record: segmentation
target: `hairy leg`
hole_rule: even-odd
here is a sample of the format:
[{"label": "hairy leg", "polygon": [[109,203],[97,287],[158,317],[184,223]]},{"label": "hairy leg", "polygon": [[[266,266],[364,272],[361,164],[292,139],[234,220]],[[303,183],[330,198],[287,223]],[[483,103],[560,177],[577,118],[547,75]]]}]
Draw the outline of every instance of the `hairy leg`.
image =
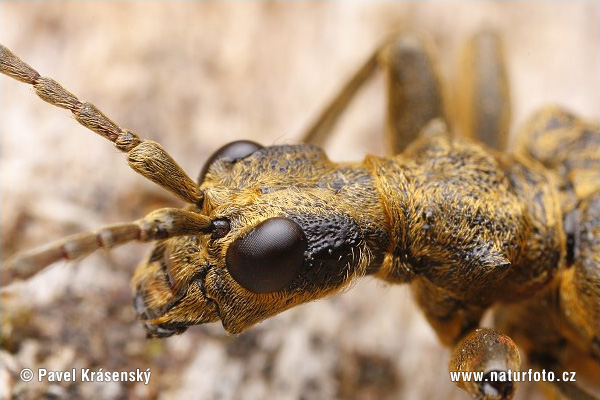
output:
[{"label": "hairy leg", "polygon": [[330,135],[335,124],[359,90],[378,69],[385,70],[387,79],[387,115],[386,132],[392,155],[399,153],[418,136],[428,123],[437,119],[444,120],[443,103],[438,74],[428,46],[424,40],[412,35],[401,35],[384,42],[375,51],[345,84],[319,116],[304,136],[303,141],[311,144],[322,145]]},{"label": "hairy leg", "polygon": [[406,35],[393,40],[381,50],[381,59],[386,66],[387,84],[387,125],[386,132],[393,154],[397,154],[401,152],[418,136],[428,123],[436,119],[445,120],[442,94],[439,76],[430,48],[425,40],[416,36]]},{"label": "hairy leg", "polygon": [[461,76],[456,98],[459,107],[457,111],[463,135],[467,137],[476,139],[491,147],[501,151],[505,149],[508,141],[510,125],[510,93],[506,69],[504,64],[502,44],[499,38],[494,32],[482,31],[473,36],[466,46],[463,54],[460,72]]},{"label": "hairy leg", "polygon": [[[479,328],[468,334],[455,345],[448,369],[452,372],[464,372],[458,376],[459,380],[455,382],[457,386],[466,391],[475,399],[496,400],[507,400],[512,399],[515,393],[518,380],[510,379],[509,370],[511,374],[520,371],[521,360],[517,346],[509,336],[502,334],[495,330],[487,328]],[[480,373],[478,378],[468,372]]]}]

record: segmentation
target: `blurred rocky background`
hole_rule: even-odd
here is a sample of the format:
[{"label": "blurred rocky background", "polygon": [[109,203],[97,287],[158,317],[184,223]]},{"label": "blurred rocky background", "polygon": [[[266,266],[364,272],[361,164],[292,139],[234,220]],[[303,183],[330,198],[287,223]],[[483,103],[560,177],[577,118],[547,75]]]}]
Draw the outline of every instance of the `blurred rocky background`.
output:
[{"label": "blurred rocky background", "polygon": [[[558,103],[583,116],[597,119],[599,107],[599,2],[289,2],[4,2],[0,3],[0,41],[42,73],[54,78],[81,98],[92,102],[122,126],[161,143],[194,178],[209,155],[226,142],[243,138],[266,144],[294,143],[343,82],[383,39],[394,33],[413,30],[428,35],[435,44],[450,108],[460,71],[457,66],[463,43],[480,28],[497,30],[504,41],[513,98],[514,130],[537,108],[548,103]],[[80,262],[54,266],[27,282],[16,284],[1,294],[0,399],[467,399],[449,380],[447,366],[449,351],[440,345],[414,304],[408,289],[365,279],[340,296],[298,307],[260,324],[238,336],[230,336],[217,324],[192,328],[183,335],[163,340],[148,340],[133,311],[129,280],[138,262],[150,251],[147,245],[130,244],[108,254],[96,254]],[[0,123],[1,257],[74,233],[107,224],[135,219],[155,208],[181,204],[127,168],[124,156],[101,138],[79,126],[66,111],[45,104],[26,86],[3,76],[0,80]],[[326,148],[333,160],[360,160],[366,153],[386,154],[383,137],[385,87],[380,73],[353,104]],[[151,370],[150,383],[23,383],[18,377],[22,368],[60,370],[85,368],[108,371]],[[540,395],[534,385],[521,385],[517,399],[538,399]]]}]

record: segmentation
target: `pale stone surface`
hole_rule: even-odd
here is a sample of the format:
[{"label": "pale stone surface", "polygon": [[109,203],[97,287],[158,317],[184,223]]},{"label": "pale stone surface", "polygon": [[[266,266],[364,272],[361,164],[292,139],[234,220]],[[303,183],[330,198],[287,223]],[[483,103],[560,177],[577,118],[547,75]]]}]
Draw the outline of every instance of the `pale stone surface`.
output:
[{"label": "pale stone surface", "polygon": [[[434,41],[449,93],[457,75],[456,66],[462,43],[476,30],[485,26],[499,31],[505,42],[513,99],[514,128],[542,104],[559,103],[586,117],[596,118],[600,103],[598,91],[599,6],[596,2],[502,3],[451,2],[403,3],[334,2],[312,3],[223,3],[1,2],[0,35],[2,42],[44,75],[51,76],[81,98],[92,102],[122,126],[162,143],[191,176],[196,176],[204,160],[222,144],[242,137],[266,144],[293,143],[348,75],[386,37],[396,31],[425,31]],[[136,263],[149,251],[147,246],[129,245],[109,255],[95,255],[79,263],[55,267],[2,297],[3,346],[0,383],[0,397],[18,394],[24,399],[39,398],[42,393],[56,393],[60,398],[333,399],[463,399],[467,397],[449,382],[447,370],[448,352],[438,342],[404,287],[389,287],[368,278],[343,295],[290,310],[236,337],[227,336],[219,325],[192,328],[182,336],[160,341],[147,341],[132,312],[129,280]],[[133,220],[155,207],[180,204],[128,169],[123,156],[107,142],[77,125],[66,112],[43,103],[24,85],[0,76],[0,177],[2,196],[2,257],[68,234],[119,221]],[[367,153],[385,154],[383,143],[384,86],[380,75],[353,105],[326,149],[334,160],[360,159]],[[152,369],[150,386],[78,383],[59,385],[19,382],[18,373],[22,368]],[[538,398],[535,387],[523,387],[517,398]]]}]

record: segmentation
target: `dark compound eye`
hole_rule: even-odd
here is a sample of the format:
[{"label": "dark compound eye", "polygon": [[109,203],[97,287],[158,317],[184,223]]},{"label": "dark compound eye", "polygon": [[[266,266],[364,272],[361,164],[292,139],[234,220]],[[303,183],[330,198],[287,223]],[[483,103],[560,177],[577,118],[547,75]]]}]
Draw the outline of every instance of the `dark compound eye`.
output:
[{"label": "dark compound eye", "polygon": [[266,220],[255,227],[244,236],[237,239],[232,243],[227,251],[226,258],[227,269],[235,281],[248,290],[257,293],[266,293],[279,291],[285,288],[299,273],[304,261],[304,254],[307,249],[307,240],[301,227],[295,222],[287,218],[275,217]]},{"label": "dark compound eye", "polygon": [[264,147],[252,141],[240,140],[227,144],[216,151],[205,163],[201,171],[198,180],[198,184],[202,183],[209,168],[217,159],[225,159],[232,162],[242,159],[250,155],[256,151]]}]

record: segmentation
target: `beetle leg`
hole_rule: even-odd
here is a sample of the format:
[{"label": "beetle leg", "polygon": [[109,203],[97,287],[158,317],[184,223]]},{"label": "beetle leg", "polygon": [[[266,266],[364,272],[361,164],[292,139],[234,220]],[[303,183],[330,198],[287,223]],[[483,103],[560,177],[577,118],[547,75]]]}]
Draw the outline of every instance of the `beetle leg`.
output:
[{"label": "beetle leg", "polygon": [[387,71],[388,100],[387,113],[387,134],[393,154],[400,153],[421,131],[429,122],[435,119],[443,118],[443,103],[438,75],[432,60],[431,52],[425,42],[415,36],[409,35],[402,35],[387,41],[374,52],[343,87],[304,136],[303,142],[319,145],[323,144],[331,132],[333,127],[352,99],[367,80],[372,76],[378,67]]},{"label": "beetle leg", "polygon": [[460,85],[455,97],[458,101],[458,119],[464,136],[477,139],[489,146],[498,150],[505,150],[508,141],[510,125],[510,92],[506,70],[504,62],[502,43],[495,33],[488,31],[481,31],[472,37],[464,49],[460,67],[461,75]]},{"label": "beetle leg", "polygon": [[447,346],[452,346],[466,334],[474,329],[478,326],[486,308],[478,305],[467,305],[465,302],[455,298],[447,291],[437,286],[427,279],[417,278],[411,283],[411,290],[416,301],[423,312],[429,323],[435,331],[440,341]]},{"label": "beetle leg", "polygon": [[515,393],[518,380],[511,380],[509,373],[519,373],[521,362],[517,346],[510,337],[488,328],[481,328],[473,331],[465,336],[454,348],[449,365],[450,373],[458,373],[456,385],[466,391],[475,399],[496,400],[511,400]]},{"label": "beetle leg", "polygon": [[429,122],[438,119],[444,120],[444,107],[440,81],[430,46],[422,39],[412,35],[403,35],[389,42],[380,52],[380,60],[386,66],[387,84],[387,110],[386,131],[387,139],[391,147],[393,154],[398,154],[417,137]]},{"label": "beetle leg", "polygon": [[339,118],[358,91],[368,79],[372,76],[376,69],[377,65],[377,51],[366,60],[366,61],[355,73],[336,95],[328,106],[322,112],[305,134],[301,142],[322,146],[325,142]]}]

